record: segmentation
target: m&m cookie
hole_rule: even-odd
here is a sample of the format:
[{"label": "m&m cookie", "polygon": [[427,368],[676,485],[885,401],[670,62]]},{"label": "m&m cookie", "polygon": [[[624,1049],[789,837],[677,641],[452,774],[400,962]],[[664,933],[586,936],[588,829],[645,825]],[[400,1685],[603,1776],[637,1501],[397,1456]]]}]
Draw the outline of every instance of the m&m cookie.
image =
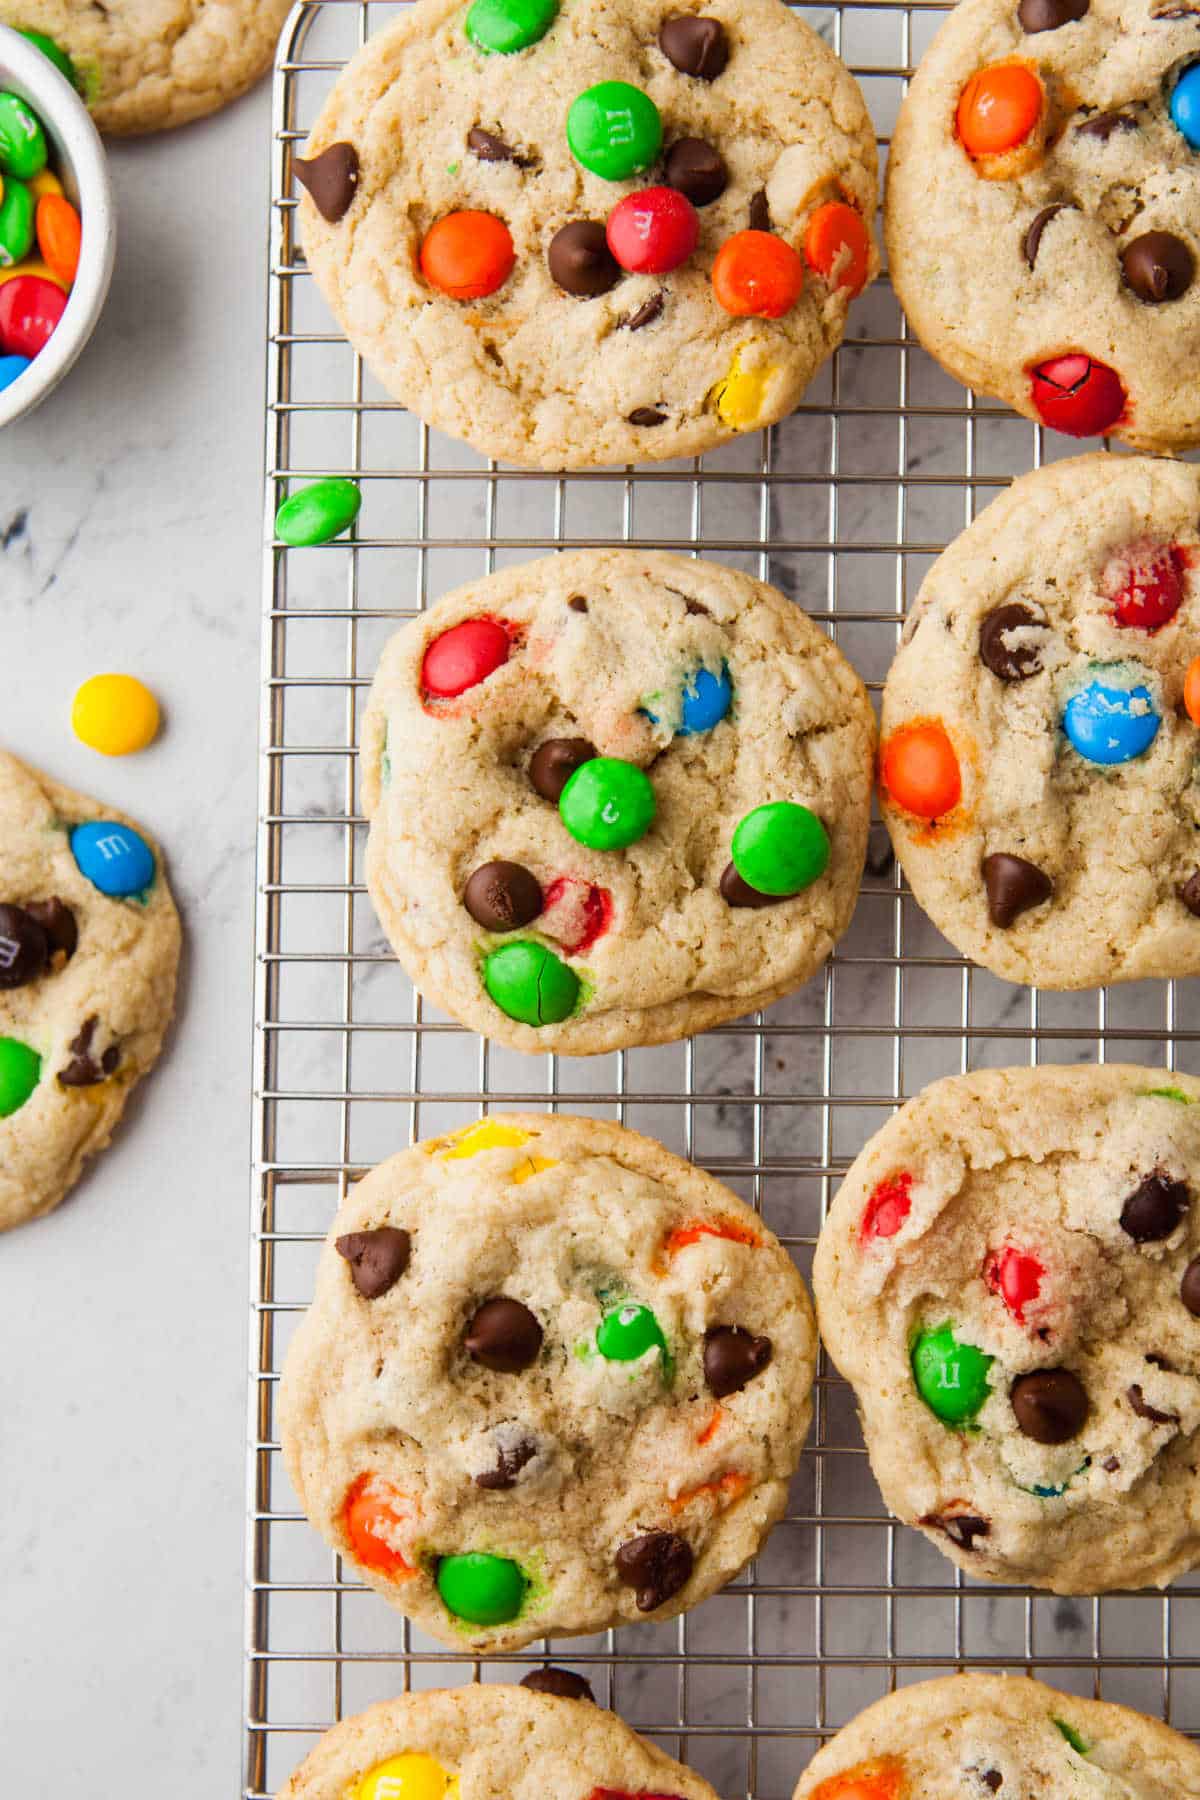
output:
[{"label": "m&m cookie", "polygon": [[519,1686],[492,1683],[412,1692],[341,1721],[324,1734],[279,1792],[279,1800],[497,1800],[667,1800],[717,1800],[709,1784],[590,1699],[564,1697],[587,1685],[570,1671],[547,1669],[542,1674],[561,1679],[535,1688],[533,1674]]},{"label": "m&m cookie", "polygon": [[1126,1707],[1058,1691],[1024,1676],[967,1673],[907,1685],[865,1709],[817,1752],[796,1789],[794,1800],[938,1800],[951,1796],[1038,1795],[1044,1800],[1071,1800],[1084,1793],[1133,1800],[1195,1800],[1200,1794],[1200,1750],[1180,1733],[1149,1716]]},{"label": "m&m cookie", "polygon": [[0,1231],[53,1209],[73,1186],[89,1157],[106,1146],[134,1085],[155,1063],[172,1011],[181,932],[156,845],[129,820],[57,784],[8,754],[0,755]]},{"label": "m&m cookie", "polygon": [[851,1167],[823,1227],[813,1267],[821,1338],[857,1396],[868,1453],[887,1506],[972,1576],[1072,1594],[1165,1584],[1200,1561],[1198,1454],[1200,1447],[1200,1079],[1170,1071],[1111,1065],[994,1069],[937,1081],[904,1107],[873,1137]]},{"label": "m&m cookie", "polygon": [[889,159],[886,223],[890,273],[906,313],[922,344],[954,377],[1056,431],[1087,440],[1111,435],[1146,451],[1180,450],[1200,442],[1200,386],[1192,375],[1200,355],[1200,44],[1195,6],[1154,0],[962,0],[933,40],[902,107]]},{"label": "m&m cookie", "polygon": [[1005,979],[1063,989],[1200,973],[1200,471],[1175,461],[1098,455],[1056,463],[1015,481],[937,561],[922,587],[885,686],[879,771],[881,805],[901,864],[920,904],[958,950]]},{"label": "m&m cookie", "polygon": [[419,0],[369,42],[339,80],[294,167],[301,194],[300,223],[308,266],[349,339],[386,389],[428,423],[501,460],[554,469],[688,456],[784,418],[843,337],[849,304],[876,274],[877,159],[873,129],[854,78],[812,29],[778,0],[713,0],[690,10],[678,0],[468,0]]},{"label": "m&m cookie", "polygon": [[761,1220],[720,1183],[648,1140],[607,1122],[564,1117],[496,1115],[395,1156],[367,1175],[338,1214],[321,1257],[313,1303],[290,1347],[280,1392],[280,1439],[289,1476],[308,1518],[357,1574],[424,1630],[458,1650],[511,1650],[546,1634],[590,1634],[641,1619],[668,1620],[718,1591],[753,1555],[783,1510],[810,1416],[816,1341],[809,1298],[792,1260]]},{"label": "m&m cookie", "polygon": [[811,977],[847,926],[861,878],[869,816],[874,720],[861,683],[828,638],[779,592],[737,571],[661,553],[615,550],[570,553],[500,572],[446,596],[387,645],[370,696],[363,732],[363,803],[371,824],[366,863],[367,885],[389,938],[420,992],[474,1029],[519,1049],[584,1054],[679,1038],[765,1006]]}]

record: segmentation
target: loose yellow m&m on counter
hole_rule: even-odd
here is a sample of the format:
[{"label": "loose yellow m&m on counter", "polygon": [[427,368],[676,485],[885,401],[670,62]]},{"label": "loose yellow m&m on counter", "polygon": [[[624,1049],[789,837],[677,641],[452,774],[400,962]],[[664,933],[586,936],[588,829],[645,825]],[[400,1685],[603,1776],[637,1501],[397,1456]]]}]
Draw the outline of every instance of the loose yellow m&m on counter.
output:
[{"label": "loose yellow m&m on counter", "polygon": [[146,748],[157,735],[160,721],[159,706],[153,693],[137,678],[125,674],[105,673],[90,677],[76,692],[72,707],[72,727],[77,737],[89,747],[103,754],[113,756],[125,755]]},{"label": "loose yellow m&m on counter", "polygon": [[458,1800],[459,1788],[458,1777],[448,1771],[433,1757],[421,1753],[409,1752],[392,1758],[378,1765],[363,1776],[353,1791],[354,1800]]}]

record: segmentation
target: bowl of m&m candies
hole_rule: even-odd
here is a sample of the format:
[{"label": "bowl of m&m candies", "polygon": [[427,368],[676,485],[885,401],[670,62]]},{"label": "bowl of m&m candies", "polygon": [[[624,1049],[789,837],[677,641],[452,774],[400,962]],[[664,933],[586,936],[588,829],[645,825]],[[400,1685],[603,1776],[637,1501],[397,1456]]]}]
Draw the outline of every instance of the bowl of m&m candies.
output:
[{"label": "bowl of m&m candies", "polygon": [[84,348],[102,311],[111,279],[115,243],[111,186],[103,147],[80,94],[76,73],[67,54],[45,33],[0,27],[0,427],[26,415],[58,385]]}]

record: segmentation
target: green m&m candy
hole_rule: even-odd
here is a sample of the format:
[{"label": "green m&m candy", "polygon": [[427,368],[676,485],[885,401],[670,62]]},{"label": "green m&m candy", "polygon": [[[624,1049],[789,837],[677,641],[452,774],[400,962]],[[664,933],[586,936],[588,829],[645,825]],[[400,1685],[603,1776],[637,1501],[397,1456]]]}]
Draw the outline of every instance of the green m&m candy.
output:
[{"label": "green m&m candy", "polygon": [[47,144],[43,127],[33,110],[15,92],[0,92],[0,169],[22,180],[30,180],[45,168],[48,158]]},{"label": "green m&m candy", "polygon": [[625,1303],[604,1314],[597,1332],[597,1349],[606,1360],[620,1362],[635,1362],[656,1347],[666,1359],[667,1354],[666,1340],[654,1314],[648,1307],[634,1303]]},{"label": "green m&m candy", "polygon": [[0,1037],[0,1118],[6,1118],[18,1111],[29,1099],[39,1083],[41,1072],[41,1057],[21,1041],[10,1037]]},{"label": "green m&m candy", "polygon": [[512,54],[540,40],[549,29],[557,14],[559,0],[474,0],[465,20],[466,35],[475,46],[485,53]]},{"label": "green m&m candy", "polygon": [[485,988],[494,1002],[507,1016],[533,1026],[558,1023],[569,1017],[578,1003],[580,988],[579,977],[548,948],[532,940],[515,940],[492,950],[484,960],[483,977]]},{"label": "green m&m candy", "polygon": [[29,254],[34,238],[35,202],[30,188],[16,178],[10,177],[3,183],[3,193],[0,199],[0,267],[7,268],[21,261]]},{"label": "green m&m candy", "polygon": [[487,1553],[476,1552],[445,1556],[438,1564],[436,1582],[441,1599],[451,1614],[470,1623],[483,1626],[493,1626],[512,1621],[520,1612],[528,1585],[527,1579],[515,1561]]},{"label": "green m&m candy", "polygon": [[46,57],[72,85],[79,87],[75,67],[70,57],[52,37],[41,31],[30,29],[21,29],[20,33]]},{"label": "green m&m candy", "polygon": [[966,1425],[975,1418],[990,1393],[988,1373],[994,1358],[974,1346],[957,1340],[949,1323],[934,1330],[924,1330],[918,1335],[911,1352],[913,1374],[920,1397],[937,1417],[950,1426]]},{"label": "green m&m candy", "polygon": [[661,119],[654,102],[643,91],[626,82],[612,80],[599,83],[578,95],[569,109],[566,128],[569,148],[581,166],[609,181],[621,181],[648,168],[660,154],[663,133]]},{"label": "green m&m candy", "polygon": [[306,486],[294,493],[278,510],[275,523],[276,536],[289,547],[310,547],[331,542],[349,528],[358,516],[362,502],[360,490],[355,482],[342,478],[330,478]]},{"label": "green m&m candy", "polygon": [[649,778],[637,765],[613,758],[595,757],[577,767],[563,788],[558,801],[561,819],[572,837],[588,848],[606,851],[624,848],[644,837],[656,814],[655,794]]},{"label": "green m&m candy", "polygon": [[830,864],[829,837],[822,823],[810,809],[798,803],[782,801],[762,804],[743,817],[733,833],[731,852],[734,868],[748,885],[760,893],[775,896],[790,896],[813,884]]}]

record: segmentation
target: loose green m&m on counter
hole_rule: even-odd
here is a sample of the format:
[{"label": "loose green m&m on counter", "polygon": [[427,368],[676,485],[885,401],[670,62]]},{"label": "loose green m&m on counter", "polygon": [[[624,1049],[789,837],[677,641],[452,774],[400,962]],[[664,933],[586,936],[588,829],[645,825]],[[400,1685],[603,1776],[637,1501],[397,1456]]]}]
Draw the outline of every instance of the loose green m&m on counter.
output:
[{"label": "loose green m&m on counter", "polygon": [[667,1353],[666,1339],[653,1312],[646,1306],[634,1303],[625,1303],[604,1314],[597,1332],[597,1350],[606,1360],[618,1362],[634,1362],[655,1348],[660,1349],[665,1360]]},{"label": "loose green m&m on counter", "polygon": [[652,784],[643,770],[634,764],[608,757],[594,757],[575,770],[563,788],[558,801],[561,819],[572,837],[587,848],[607,851],[625,848],[644,836],[655,818],[656,802]]},{"label": "loose green m&m on counter", "polygon": [[578,95],[569,109],[566,129],[569,148],[579,164],[608,181],[621,181],[648,168],[660,153],[663,134],[661,118],[653,101],[641,90],[626,82],[611,80],[597,84]]},{"label": "loose green m&m on counter", "polygon": [[48,147],[43,127],[33,110],[15,92],[0,92],[0,170],[21,180],[30,180],[45,168],[48,160]]},{"label": "loose green m&m on counter", "polygon": [[502,1624],[514,1619],[520,1611],[529,1583],[515,1561],[487,1553],[475,1552],[447,1556],[441,1559],[437,1569],[436,1584],[442,1601],[454,1616],[476,1625],[491,1626]]},{"label": "loose green m&m on counter", "polygon": [[825,827],[810,809],[798,803],[781,801],[762,804],[743,817],[733,833],[731,852],[733,865],[743,880],[760,893],[776,896],[790,896],[813,884],[830,864],[830,843]]},{"label": "loose green m&m on counter", "polygon": [[947,1323],[936,1329],[921,1331],[913,1346],[911,1356],[914,1379],[922,1400],[939,1419],[952,1427],[967,1424],[978,1414],[990,1391],[988,1373],[994,1358],[974,1346],[956,1339],[951,1325]]},{"label": "loose green m&m on counter", "polygon": [[483,963],[483,981],[489,996],[507,1016],[533,1026],[558,1023],[569,1017],[578,1003],[580,988],[579,977],[547,947],[531,940],[517,940],[498,947],[488,954]]},{"label": "loose green m&m on counter", "polygon": [[73,86],[79,86],[75,67],[70,57],[54,39],[47,34],[38,30],[21,28],[20,33],[46,57]]},{"label": "loose green m&m on counter", "polygon": [[39,1083],[41,1071],[41,1057],[21,1041],[10,1037],[0,1037],[0,1118],[6,1118],[19,1110],[29,1099]]},{"label": "loose green m&m on counter", "polygon": [[357,483],[343,478],[330,478],[306,486],[290,496],[278,510],[275,523],[276,536],[289,547],[312,547],[333,541],[353,524],[361,510],[362,498]]},{"label": "loose green m&m on counter", "polygon": [[466,35],[475,46],[485,53],[512,54],[540,40],[549,29],[557,14],[559,0],[474,0],[465,20]]}]

